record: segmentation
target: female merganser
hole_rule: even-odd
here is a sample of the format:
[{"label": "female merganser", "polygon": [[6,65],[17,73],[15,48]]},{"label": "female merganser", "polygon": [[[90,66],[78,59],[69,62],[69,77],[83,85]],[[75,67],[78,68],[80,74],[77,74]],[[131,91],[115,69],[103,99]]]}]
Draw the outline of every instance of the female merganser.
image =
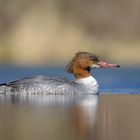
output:
[{"label": "female merganser", "polygon": [[66,94],[64,95],[71,94],[81,93],[92,94],[97,94],[98,92],[98,84],[94,77],[91,76],[90,70],[93,68],[107,68],[120,67],[119,65],[115,64],[110,64],[106,62],[100,60],[99,56],[96,55],[91,53],[85,52],[78,52],[71,61],[66,68],[67,72],[71,73],[75,76],[76,80],[74,81],[70,81],[65,78],[56,77],[36,76],[22,79],[7,83],[0,84],[0,93],[7,94],[11,93],[12,94]]}]

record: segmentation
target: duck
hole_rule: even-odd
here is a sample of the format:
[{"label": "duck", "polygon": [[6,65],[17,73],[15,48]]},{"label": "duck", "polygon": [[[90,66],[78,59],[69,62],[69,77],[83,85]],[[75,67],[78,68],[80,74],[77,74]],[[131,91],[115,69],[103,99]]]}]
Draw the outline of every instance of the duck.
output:
[{"label": "duck", "polygon": [[97,95],[99,92],[99,87],[98,83],[91,73],[91,70],[95,68],[113,68],[117,67],[120,68],[119,64],[114,64],[108,63],[100,59],[101,58],[97,55],[89,52],[79,52],[75,54],[75,55],[69,63],[65,68],[67,72],[73,74],[75,78],[75,80],[71,81],[66,78],[62,77],[47,76],[39,75],[28,77],[13,81],[5,83],[0,84],[0,94],[25,94],[23,95],[29,94],[54,95],[61,95],[84,94],[90,94]]}]

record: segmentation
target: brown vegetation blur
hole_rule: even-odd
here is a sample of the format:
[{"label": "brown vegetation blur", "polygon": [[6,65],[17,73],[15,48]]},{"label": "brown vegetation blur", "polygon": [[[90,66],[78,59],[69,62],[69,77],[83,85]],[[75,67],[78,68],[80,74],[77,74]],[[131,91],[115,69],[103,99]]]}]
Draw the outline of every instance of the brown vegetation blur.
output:
[{"label": "brown vegetation blur", "polygon": [[81,51],[87,51],[95,53],[99,55],[105,59],[115,62],[127,65],[140,65],[140,15],[139,17],[140,9],[140,0],[71,0],[27,0],[23,1],[15,0],[0,0],[0,63],[11,63],[28,65],[41,64],[60,64],[67,63],[76,52]]}]

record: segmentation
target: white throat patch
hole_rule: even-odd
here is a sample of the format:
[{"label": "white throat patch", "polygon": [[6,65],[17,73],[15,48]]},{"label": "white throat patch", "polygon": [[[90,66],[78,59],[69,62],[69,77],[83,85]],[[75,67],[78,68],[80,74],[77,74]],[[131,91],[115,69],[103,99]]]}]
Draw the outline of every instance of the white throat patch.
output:
[{"label": "white throat patch", "polygon": [[85,86],[82,87],[85,88],[87,93],[98,93],[98,84],[95,78],[91,76],[88,77],[84,78],[83,78],[76,80],[76,82],[81,84]]},{"label": "white throat patch", "polygon": [[90,67],[93,68],[99,68],[100,66],[96,64],[94,64]]}]

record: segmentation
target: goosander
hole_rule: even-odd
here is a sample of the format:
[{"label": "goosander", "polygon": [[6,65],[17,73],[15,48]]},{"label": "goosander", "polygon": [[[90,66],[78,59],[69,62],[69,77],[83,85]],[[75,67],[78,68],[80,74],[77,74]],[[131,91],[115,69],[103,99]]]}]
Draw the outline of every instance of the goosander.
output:
[{"label": "goosander", "polygon": [[8,93],[15,94],[44,94],[42,95],[49,94],[65,94],[63,95],[80,93],[95,94],[95,96],[98,92],[99,88],[98,89],[98,84],[95,78],[91,75],[90,70],[94,68],[107,68],[120,67],[119,65],[115,64],[110,64],[101,60],[100,61],[100,57],[94,54],[87,52],[77,52],[74,57],[70,62],[66,68],[67,72],[73,74],[76,80],[74,81],[70,81],[65,78],[56,77],[38,76],[31,77],[25,78],[10,82],[6,83],[0,84],[0,93],[3,94],[10,94]]}]

